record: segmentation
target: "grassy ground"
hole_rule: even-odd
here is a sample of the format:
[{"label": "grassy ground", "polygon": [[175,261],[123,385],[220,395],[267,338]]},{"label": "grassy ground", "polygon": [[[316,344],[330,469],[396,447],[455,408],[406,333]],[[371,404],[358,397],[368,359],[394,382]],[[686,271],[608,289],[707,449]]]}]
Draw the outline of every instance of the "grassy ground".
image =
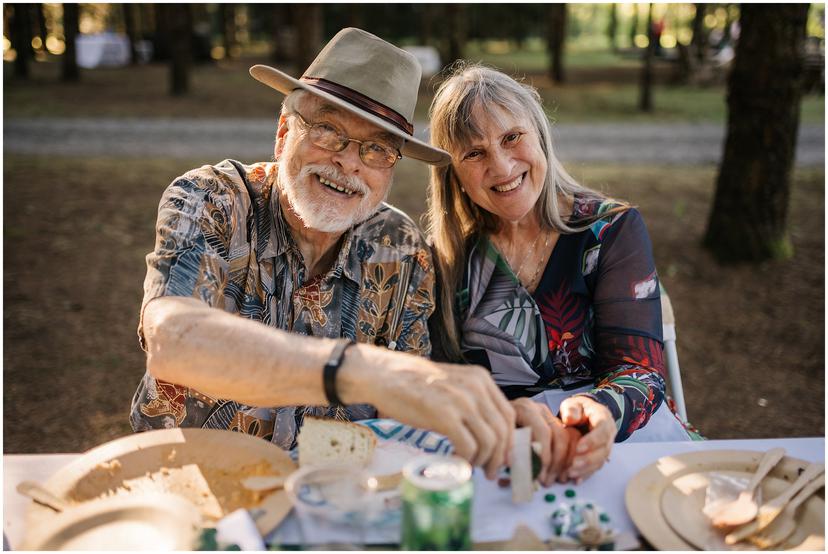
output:
[{"label": "grassy ground", "polygon": [[[54,62],[33,64],[33,78],[28,82],[15,81],[10,75],[10,64],[5,63],[4,110],[6,117],[95,117],[268,117],[278,112],[281,96],[248,76],[247,68],[254,63],[268,63],[266,59],[250,58],[195,67],[192,73],[191,93],[184,97],[173,98],[167,93],[168,67],[162,64],[83,71],[81,83],[67,84],[58,82],[59,66]],[[564,85],[552,84],[537,61],[539,54],[482,55],[483,60],[518,76],[540,89],[551,117],[562,123],[591,122],[726,122],[725,90],[722,86],[705,88],[666,85],[672,68],[662,61],[655,66],[659,83],[654,90],[655,111],[646,115],[637,111],[639,62],[618,58],[609,66],[586,60],[568,67],[568,82]],[[809,94],[802,103],[802,122],[809,123],[824,123],[824,98]],[[422,86],[416,117],[425,120],[435,80]],[[471,51],[469,59],[477,59]]]},{"label": "grassy ground", "polygon": [[[187,169],[212,160],[123,160],[4,156],[4,452],[76,452],[130,432],[127,421],[130,399],[143,372],[144,360],[135,335],[145,269],[144,256],[153,247],[153,223],[160,194],[170,180]],[[792,260],[755,267],[720,268],[698,245],[707,217],[715,180],[715,169],[578,165],[569,168],[583,182],[632,201],[640,207],[652,236],[658,266],[671,295],[678,320],[678,347],[691,420],[711,438],[824,435],[824,172],[800,172],[795,175],[789,222],[795,253]],[[423,212],[427,174],[424,166],[405,160],[400,168],[390,200],[416,217]]]}]

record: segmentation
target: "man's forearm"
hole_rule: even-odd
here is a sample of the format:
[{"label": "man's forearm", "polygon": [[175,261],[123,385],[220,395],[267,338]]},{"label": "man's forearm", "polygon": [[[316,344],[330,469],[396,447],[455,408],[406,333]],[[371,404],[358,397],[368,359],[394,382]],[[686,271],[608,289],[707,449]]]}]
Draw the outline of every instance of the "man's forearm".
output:
[{"label": "man's forearm", "polygon": [[[147,368],[155,378],[190,387],[212,397],[233,400],[252,406],[327,405],[322,384],[322,369],[335,344],[332,339],[313,338],[286,332],[212,308],[194,298],[180,297],[163,297],[152,300],[146,307],[144,314],[144,331],[147,342]],[[349,349],[337,379],[337,387],[341,398],[347,403],[372,402],[371,387],[365,385],[371,371],[384,356],[380,348],[358,345]]]}]

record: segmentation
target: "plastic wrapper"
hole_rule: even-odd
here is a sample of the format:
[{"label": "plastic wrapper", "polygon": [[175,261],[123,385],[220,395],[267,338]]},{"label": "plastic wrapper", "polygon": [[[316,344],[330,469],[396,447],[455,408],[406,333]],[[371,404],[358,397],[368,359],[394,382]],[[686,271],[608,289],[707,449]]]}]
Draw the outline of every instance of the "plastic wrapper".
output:
[{"label": "plastic wrapper", "polygon": [[[725,505],[737,499],[740,493],[746,489],[750,479],[746,477],[737,476],[732,474],[716,472],[712,472],[708,474],[709,482],[706,492],[704,505],[702,511],[707,517],[712,519]],[[757,488],[755,495],[755,499],[758,505],[762,505],[762,497],[761,488]]]}]

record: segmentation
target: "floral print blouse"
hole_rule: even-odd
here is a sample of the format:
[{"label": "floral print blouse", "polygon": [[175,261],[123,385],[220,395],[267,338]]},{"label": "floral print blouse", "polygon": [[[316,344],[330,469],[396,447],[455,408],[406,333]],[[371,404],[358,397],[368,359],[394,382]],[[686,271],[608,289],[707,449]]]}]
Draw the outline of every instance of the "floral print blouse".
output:
[{"label": "floral print blouse", "polygon": [[[495,246],[484,237],[479,237],[472,247],[458,301],[462,331],[461,346],[466,360],[490,368],[495,380],[509,398],[533,395],[550,388],[575,389],[591,383],[593,387],[586,394],[607,406],[615,419],[618,430],[616,441],[623,441],[637,429],[643,427],[665,398],[665,390],[660,293],[650,240],[639,212],[632,207],[622,212],[600,217],[585,231],[560,235],[534,294],[530,294],[521,284]],[[599,216],[618,204],[576,198],[571,225]]]}]

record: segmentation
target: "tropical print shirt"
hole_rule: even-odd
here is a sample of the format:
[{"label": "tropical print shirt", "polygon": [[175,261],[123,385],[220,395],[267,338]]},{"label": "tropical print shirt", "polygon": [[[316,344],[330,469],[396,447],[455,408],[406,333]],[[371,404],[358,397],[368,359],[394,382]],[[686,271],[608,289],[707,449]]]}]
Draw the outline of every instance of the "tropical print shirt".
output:
[{"label": "tropical print shirt", "polygon": [[[594,387],[586,394],[607,406],[615,419],[618,430],[616,441],[620,442],[645,425],[661,404],[665,396],[660,290],[648,233],[639,212],[632,208],[597,219],[586,231],[560,235],[534,294],[530,294],[521,284],[495,246],[484,237],[478,237],[472,247],[458,301],[462,327],[461,347],[467,360],[490,368],[495,380],[509,398],[534,395],[549,388],[576,389],[593,382]],[[571,224],[590,220],[607,212],[618,204],[576,198]]]},{"label": "tropical print shirt", "polygon": [[[345,232],[337,259],[328,273],[309,279],[304,262],[282,215],[275,178],[278,167],[274,162],[245,166],[229,159],[216,165],[197,168],[176,179],[165,191],[159,205],[154,252],[148,253],[142,312],[150,300],[162,296],[192,296],[213,307],[290,332],[319,337],[346,337],[359,342],[386,346],[427,357],[432,351],[426,322],[434,307],[434,275],[430,250],[414,222],[398,210],[384,203],[371,218]],[[193,389],[155,379],[146,371],[133,398],[130,420],[134,431],[180,426],[228,429],[263,437],[286,449],[295,446],[295,438],[305,413],[352,419],[375,417],[377,411],[370,405],[355,405],[344,408],[287,406],[275,407],[246,406],[232,400],[209,397]],[[141,346],[145,349],[142,316],[138,331]]]}]

